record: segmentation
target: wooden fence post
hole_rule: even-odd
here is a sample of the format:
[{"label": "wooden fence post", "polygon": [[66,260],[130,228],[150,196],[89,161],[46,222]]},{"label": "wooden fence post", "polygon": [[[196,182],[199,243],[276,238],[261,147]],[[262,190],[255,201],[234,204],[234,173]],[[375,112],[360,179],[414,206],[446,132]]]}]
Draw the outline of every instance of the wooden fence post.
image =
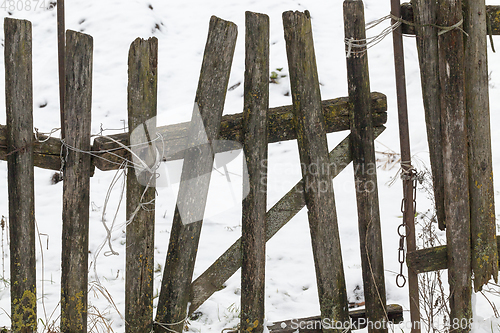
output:
[{"label": "wooden fence post", "polygon": [[[457,28],[444,32],[439,37],[439,69],[441,86],[443,163],[444,170],[446,228],[448,256],[448,278],[450,290],[451,325],[455,322],[462,323],[462,320],[469,322],[472,317],[471,300],[471,246],[469,192],[467,135],[466,131],[464,61],[463,32]],[[462,18],[462,0],[438,0],[438,25],[450,27],[461,22]],[[458,325],[456,332],[468,332],[469,328]]]},{"label": "wooden fence post", "polygon": [[[373,128],[370,107],[370,86],[366,48],[362,48],[348,54],[346,59],[347,67],[349,95],[353,108],[350,116],[351,122],[351,151],[353,160],[357,205],[363,281],[367,320],[373,323],[382,323],[387,321],[385,284],[379,207]],[[359,0],[345,0],[344,5],[344,23],[346,39],[362,40],[366,39],[363,2]],[[376,325],[372,325],[368,327],[368,332],[387,332],[387,325],[381,325],[378,330]]]},{"label": "wooden fence post", "polygon": [[342,326],[349,322],[347,294],[343,266],[332,181],[329,172],[329,162],[324,117],[321,107],[321,98],[314,49],[310,16],[308,10],[304,13],[288,11],[283,13],[283,20],[293,102],[294,120],[296,130],[304,184],[303,189],[308,210],[308,214],[316,273],[321,313],[321,318],[333,321],[336,328],[330,331],[343,331],[344,328],[350,331],[350,325]]},{"label": "wooden fence post", "polygon": [[88,243],[89,221],[89,203],[91,164],[89,153],[90,147],[92,88],[92,64],[93,40],[91,36],[81,33],[68,30],[66,34],[66,52],[65,69],[66,75],[65,112],[65,131],[66,157],[64,169],[63,194],[62,264],[61,287],[61,332],[87,332],[87,301],[88,279]]},{"label": "wooden fence post", "polygon": [[35,232],[34,199],[33,135],[33,98],[32,75],[32,26],[30,21],[5,18],[4,22],[5,40],[5,75],[8,160],[8,184],[10,239],[11,299],[11,312],[12,330],[16,332],[29,333],[37,331]]},{"label": "wooden fence post", "polygon": [[[203,61],[195,102],[195,107],[188,135],[191,140],[186,151],[183,166],[180,185],[171,233],[158,305],[156,319],[155,332],[182,331],[186,317],[189,294],[200,234],[214,156],[212,150],[211,143],[218,138],[232,60],[236,43],[237,29],[235,24],[212,16]],[[181,206],[185,208],[185,213],[180,212]]]},{"label": "wooden fence post", "polygon": [[497,282],[498,274],[498,263],[496,233],[496,223],[494,195],[489,103],[489,91],[487,53],[487,37],[486,8],[484,0],[464,0],[465,9],[464,28],[468,34],[465,38],[465,93],[468,145],[471,228],[472,256],[472,268],[474,275],[474,287],[475,291],[481,290],[483,285],[487,284],[492,276]]},{"label": "wooden fence post", "polygon": [[244,332],[251,332],[262,333],[264,328],[265,280],[265,263],[267,195],[267,152],[268,148],[267,135],[267,115],[269,103],[269,16],[262,14],[254,13],[246,11],[245,60],[244,109],[243,119],[244,153],[248,175],[249,187],[245,189],[243,195],[247,194],[242,203],[242,260],[241,283],[241,319],[240,330]]},{"label": "wooden fence post", "polygon": [[417,0],[412,0],[416,34],[416,43],[418,52],[422,91],[422,95],[424,107],[431,166],[433,184],[435,203],[439,229],[445,230],[444,185],[441,124],[441,100],[439,74],[438,29],[433,25],[436,21],[437,2],[433,1]]},{"label": "wooden fence post", "polygon": [[[155,204],[155,174],[129,166],[127,173],[126,211],[127,220],[126,233],[126,279],[125,310],[126,332],[131,333],[151,332],[153,325],[154,244]],[[156,143],[151,141],[156,139],[157,87],[158,40],[154,37],[147,40],[137,38],[130,47],[128,69],[128,122],[131,144],[140,142],[146,145],[131,149],[135,151],[142,150],[139,155],[150,168],[154,168],[156,162]]]}]

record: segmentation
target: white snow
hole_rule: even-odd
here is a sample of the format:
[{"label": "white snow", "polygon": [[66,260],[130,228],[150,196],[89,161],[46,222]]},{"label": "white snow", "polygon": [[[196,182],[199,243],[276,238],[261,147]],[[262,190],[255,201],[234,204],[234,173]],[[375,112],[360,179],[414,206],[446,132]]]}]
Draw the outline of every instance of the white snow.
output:
[{"label": "white snow", "polygon": [[[286,10],[309,10],[311,14],[317,63],[323,99],[347,96],[347,78],[345,62],[342,1],[285,0],[257,0],[177,1],[143,0],[126,1],[110,0],[92,1],[75,0],[66,2],[66,28],[90,34],[94,37],[92,134],[98,134],[101,128],[110,129],[106,134],[122,132],[126,123],[127,59],[129,46],[135,38],[157,37],[159,41],[158,125],[168,125],[190,120],[208,28],[210,16],[214,15],[238,24],[239,34],[229,85],[244,81],[244,17],[247,10],[268,14],[271,22],[271,71],[281,67],[288,74],[281,15]],[[268,322],[319,315],[319,307],[307,216],[304,209],[267,243],[266,290],[266,317]],[[124,313],[125,231],[124,204],[118,208],[122,191],[121,180],[112,190],[104,212],[105,197],[115,172],[97,170],[91,181],[90,259],[93,264],[89,272],[89,280],[98,281],[106,288],[120,312]],[[40,243],[37,247],[38,313],[44,324],[58,321],[60,289],[62,183],[52,185],[49,180],[54,172],[35,168],[36,212]],[[9,13],[0,7],[1,16],[28,19],[33,23],[34,126],[44,133],[59,126],[59,108],[57,62],[56,10],[24,9]],[[407,287],[401,289],[396,286],[395,278],[399,268],[397,227],[401,222],[400,204],[402,196],[402,186],[398,178],[392,187],[387,184],[396,175],[399,164],[383,167],[385,154],[377,154],[381,160],[378,172],[378,181],[386,274],[387,303],[400,303],[407,311],[409,307]],[[334,181],[345,273],[349,299],[353,302],[359,294],[355,289],[362,284],[353,171],[350,165]],[[371,90],[386,93],[388,101],[388,115],[387,130],[376,140],[376,150],[380,152],[399,152],[399,142],[392,44],[392,36],[388,37],[369,50]],[[420,170],[429,163],[417,54],[414,37],[405,37],[404,41],[412,154],[415,166]],[[241,235],[241,207],[235,204],[231,209],[213,215],[205,220],[194,274],[196,278]],[[198,311],[204,314],[197,320],[191,320],[189,327],[193,332],[219,332],[238,323],[240,277],[239,272],[226,282],[226,288],[214,294]],[[296,140],[269,145],[268,207],[272,207],[301,177]],[[158,188],[156,207],[156,263],[163,269],[176,196],[169,188]],[[500,120],[500,56],[490,51],[489,58],[492,137],[494,169],[500,171],[500,132],[496,126]],[[89,302],[109,319],[115,332],[124,332],[124,320],[101,293],[89,292]],[[500,323],[482,295],[478,294],[475,313],[489,326],[478,328],[478,332],[499,330]],[[270,86],[270,107],[291,104],[290,88],[287,76]],[[365,17],[368,22],[389,14],[391,1],[365,0]],[[243,112],[243,84],[226,94],[225,114]],[[10,326],[10,300],[8,283],[0,282],[0,326]],[[0,160],[0,216],[8,217],[7,182],[7,163]],[[2,265],[0,273],[4,280],[9,280],[8,229],[2,232]],[[103,215],[110,226],[118,209],[112,236],[113,249],[120,255],[107,257],[106,233],[102,220]],[[232,198],[227,186],[211,187],[210,199]],[[426,194],[419,190],[416,210],[424,212],[431,206]],[[328,134],[330,150],[346,136],[347,132]],[[390,24],[388,21],[367,33],[372,37]],[[162,271],[155,274],[155,293],[159,293]],[[4,86],[4,66],[0,65],[0,91]],[[500,179],[495,177],[496,201],[500,195]],[[500,305],[498,296],[489,295],[491,301]],[[0,112],[0,124],[5,124],[5,112]],[[0,105],[5,106],[4,94],[0,93]],[[405,322],[409,322],[409,312],[405,311]],[[236,166],[232,171],[241,174]],[[40,323],[40,333],[45,329]],[[0,61],[3,65],[3,51]]]}]

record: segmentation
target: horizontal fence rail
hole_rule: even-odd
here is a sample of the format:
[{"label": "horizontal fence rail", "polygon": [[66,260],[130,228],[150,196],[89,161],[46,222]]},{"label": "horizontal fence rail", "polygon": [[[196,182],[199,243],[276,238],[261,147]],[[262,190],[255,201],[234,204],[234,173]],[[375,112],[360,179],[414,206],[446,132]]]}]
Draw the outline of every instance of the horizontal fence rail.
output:
[{"label": "horizontal fence rail", "polygon": [[[118,169],[124,160],[129,159],[128,152],[119,145],[129,145],[128,133],[111,135],[107,138],[103,137],[95,138],[91,149],[94,155],[92,159],[93,166],[104,171]],[[291,105],[279,107],[270,108],[268,115],[268,143],[297,139],[296,133],[292,123],[293,114]],[[34,166],[59,171],[61,167],[61,141],[56,138],[49,138],[43,135],[36,135],[39,141],[35,140],[33,146]],[[347,97],[342,97],[322,101],[322,105],[326,124],[327,133],[349,130],[349,114],[352,108]],[[165,152],[166,160],[175,160],[183,158],[183,150],[186,144],[186,140],[189,122],[157,127],[157,133],[165,137],[165,145],[169,150]],[[234,141],[243,145],[242,127],[243,121],[243,113],[227,115],[222,117],[221,129],[219,139]],[[371,107],[374,126],[381,126],[387,122],[387,99],[384,94],[377,92],[371,92]],[[6,125],[0,125],[0,160],[6,160],[7,148]],[[221,152],[234,149],[230,146],[223,146]],[[170,150],[179,152],[169,155]],[[118,142],[113,142],[110,138]]]}]

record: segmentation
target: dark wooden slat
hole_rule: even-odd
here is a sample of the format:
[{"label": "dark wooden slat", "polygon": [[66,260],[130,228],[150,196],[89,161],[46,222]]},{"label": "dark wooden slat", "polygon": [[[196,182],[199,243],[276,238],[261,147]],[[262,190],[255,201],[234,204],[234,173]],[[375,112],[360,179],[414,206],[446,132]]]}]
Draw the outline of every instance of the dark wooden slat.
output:
[{"label": "dark wooden slat", "polygon": [[[67,153],[64,170],[63,196],[62,261],[61,286],[61,332],[87,332],[87,301],[88,279],[88,246],[91,162],[89,154],[75,151],[70,149]],[[66,116],[64,124],[66,137],[65,142],[70,146],[83,151],[90,151],[90,145],[92,89],[92,68],[93,38],[85,34],[69,30],[66,34],[66,91],[65,108]]]},{"label": "dark wooden slat", "polygon": [[[291,106],[283,106],[270,109],[268,113],[268,143],[296,139],[297,137],[292,122],[293,115]],[[326,124],[327,133],[349,129],[349,113],[351,107],[346,97],[323,101],[322,106]],[[186,140],[189,123],[181,123],[173,125],[158,127],[158,131],[165,140],[166,151],[165,152],[166,160],[182,159],[186,145]],[[219,139],[230,140],[240,143],[239,147],[243,146],[242,129],[243,114],[223,115]],[[371,96],[374,126],[382,126],[387,120],[387,103],[385,95],[375,92]],[[106,152],[100,152],[98,157],[93,157],[93,163],[101,170],[110,170],[118,168],[123,159]],[[110,140],[103,137],[99,137],[94,140],[93,150],[97,152],[113,149],[114,153],[124,158],[128,158],[126,151]],[[128,134],[111,135],[110,137],[128,146]],[[1,153],[1,136],[0,138],[0,155]],[[227,148],[222,147],[222,151]]]},{"label": "dark wooden slat", "polygon": [[[154,174],[139,169],[129,168],[127,173],[126,214],[128,222],[126,228],[126,257],[125,332],[130,333],[151,332],[153,316],[154,254],[155,194]],[[147,40],[138,38],[130,45],[128,65],[128,124],[131,137],[133,142],[148,142],[156,137],[157,89],[158,40],[154,37]],[[156,148],[152,143],[143,147],[132,148],[150,168],[154,168],[156,156]],[[146,207],[140,206],[147,203]]]},{"label": "dark wooden slat", "polygon": [[[322,333],[321,316],[315,316],[313,317],[303,318],[283,321],[274,323],[274,324],[267,327],[271,333],[291,333],[295,332],[304,333]],[[365,309],[359,309],[355,310],[350,310],[349,313],[351,329],[355,330],[365,328],[368,321]],[[389,322],[385,321],[387,327],[391,327],[391,324],[398,324],[403,322],[403,309],[400,305],[394,304],[389,304],[387,307],[387,314]],[[325,321],[325,327],[334,325],[336,324],[329,321]],[[373,323],[369,325],[374,326]]]},{"label": "dark wooden slat", "polygon": [[486,9],[484,0],[464,0],[464,29],[469,35],[464,37],[465,45],[465,92],[469,166],[469,179],[471,227],[472,257],[471,261],[472,265],[474,288],[477,293],[493,277],[497,282],[498,272],[498,264],[496,234],[496,221],[495,210],[491,140],[489,97],[489,84],[487,54],[487,35]]},{"label": "dark wooden slat", "polygon": [[315,267],[321,313],[322,318],[328,318],[341,322],[348,320],[348,308],[347,295],[334,197],[333,188],[328,166],[329,162],[324,117],[321,106],[321,98],[313,42],[311,22],[309,12],[290,11],[283,13],[283,21],[292,95],[294,117],[293,122],[296,129],[300,160],[305,167],[301,168],[304,182],[304,194],[307,207]]},{"label": "dark wooden slat", "polygon": [[[418,273],[424,273],[439,270],[448,269],[448,262],[447,245],[434,247],[418,250],[413,252],[409,252],[406,257],[408,267],[414,270]],[[497,234],[496,240],[497,244],[497,257],[500,257],[500,238]]]},{"label": "dark wooden slat", "polygon": [[267,196],[267,166],[261,162],[267,161],[268,144],[267,139],[267,114],[269,102],[269,19],[267,15],[247,11],[245,26],[245,74],[243,124],[244,152],[248,174],[248,189],[244,184],[242,210],[242,263],[241,286],[241,310],[240,331],[245,332],[252,332],[259,333],[263,332],[265,314],[264,310],[265,298],[266,226]]},{"label": "dark wooden slat", "polygon": [[[466,127],[465,97],[463,32],[458,29],[453,29],[439,36],[439,54],[440,64],[439,69],[441,86],[443,163],[444,171],[446,229],[448,249],[448,280],[450,287],[450,321],[470,320],[472,316],[471,301],[471,246],[468,168],[468,153]],[[441,26],[451,26],[462,20],[462,0],[438,0],[438,7],[437,24]],[[468,332],[468,328],[460,327],[457,332]]]},{"label": "dark wooden slat", "polygon": [[[352,54],[346,58],[348,81],[348,88],[350,100],[353,105],[353,111],[350,116],[351,122],[351,152],[353,160],[358,218],[358,223],[363,283],[367,319],[372,322],[383,322],[386,318],[386,298],[380,217],[376,169],[376,164],[372,121],[370,107],[370,87],[368,67],[368,56],[365,49],[359,49],[359,53]],[[346,0],[343,5],[344,11],[344,26],[346,39],[362,40],[366,38],[363,2],[358,0]],[[367,328],[369,332],[387,332],[387,327],[372,327]]]},{"label": "dark wooden slat", "polygon": [[[202,274],[192,283],[191,287],[190,302],[191,302],[190,313],[194,312],[201,305],[215,292],[224,288],[223,284],[241,267],[241,238],[234,243]],[[287,223],[305,206],[304,190],[304,183],[301,179],[297,184],[280,199],[266,214],[266,242],[270,239]],[[332,179],[336,177],[352,160],[349,146],[350,136],[348,136],[331,151],[329,155],[329,173]],[[374,137],[378,137],[386,127],[379,127],[375,129]]]},{"label": "dark wooden slat", "polygon": [[441,107],[439,73],[438,36],[437,28],[423,25],[434,24],[436,21],[436,13],[437,3],[433,1],[417,0],[412,0],[415,23],[422,26],[416,27],[417,39],[416,39],[419,61],[423,102],[424,106],[427,135],[431,166],[435,203],[439,228],[444,231],[445,227],[444,188],[444,176],[441,137]]},{"label": "dark wooden slat", "polygon": [[26,333],[37,331],[35,231],[34,200],[33,139],[32,131],[33,125],[32,46],[32,24],[28,21],[5,18],[4,22],[5,42],[5,72],[6,116],[7,124],[6,128],[8,171],[9,227],[10,235],[11,319],[13,331]]},{"label": "dark wooden slat", "polygon": [[[197,106],[193,112],[193,117],[188,135],[193,141],[189,144],[192,149],[185,152],[180,185],[171,233],[160,294],[158,304],[156,321],[163,324],[170,324],[169,329],[181,332],[184,324],[189,296],[189,290],[192,278],[210,179],[214,158],[210,144],[219,137],[222,115],[237,34],[237,28],[235,24],[212,16],[208,36],[195,102]],[[165,332],[168,330],[159,325],[155,325],[155,332]]]}]

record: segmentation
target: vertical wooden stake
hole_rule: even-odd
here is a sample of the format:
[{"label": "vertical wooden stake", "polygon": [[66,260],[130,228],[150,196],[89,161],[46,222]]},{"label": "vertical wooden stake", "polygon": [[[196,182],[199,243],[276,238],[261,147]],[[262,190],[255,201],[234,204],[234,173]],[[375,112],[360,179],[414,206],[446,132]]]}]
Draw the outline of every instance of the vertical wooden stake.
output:
[{"label": "vertical wooden stake", "polygon": [[262,14],[254,13],[246,11],[245,60],[244,108],[243,117],[244,153],[248,172],[249,188],[245,189],[243,195],[247,194],[243,201],[242,208],[242,260],[241,283],[241,318],[240,331],[245,332],[252,332],[259,333],[263,332],[265,295],[265,262],[267,194],[266,178],[267,170],[267,152],[267,113],[269,105],[269,16]]},{"label": "vertical wooden stake", "polygon": [[195,102],[195,108],[190,126],[189,133],[190,142],[185,153],[180,185],[171,233],[160,294],[158,303],[155,332],[182,331],[186,317],[190,287],[202,224],[203,216],[214,159],[211,143],[218,138],[232,60],[236,43],[237,29],[235,24],[212,16],[203,61]]},{"label": "vertical wooden stake", "polygon": [[[471,248],[468,163],[467,131],[465,108],[465,94],[463,32],[457,28],[443,33],[439,37],[439,69],[441,86],[443,163],[444,170],[446,230],[447,238],[448,260],[448,276],[450,292],[451,323],[464,321],[468,323],[472,316],[471,301]],[[438,0],[438,26],[452,26],[462,21],[462,0]],[[469,332],[468,326],[459,326],[455,332]]]},{"label": "vertical wooden stake", "polygon": [[[349,97],[353,107],[350,117],[351,135],[351,151],[353,162],[356,192],[363,281],[367,320],[374,323],[387,322],[385,283],[378,194],[373,129],[370,102],[370,89],[368,65],[368,57],[365,49],[359,49],[357,53],[351,54],[346,58],[348,78]],[[346,39],[362,40],[366,38],[363,2],[348,0],[344,2],[344,22]],[[387,324],[376,330],[376,324],[368,327],[368,332],[387,332]]]},{"label": "vertical wooden stake", "polygon": [[4,22],[5,40],[5,76],[8,156],[8,183],[10,238],[11,300],[11,312],[12,330],[16,332],[29,333],[37,331],[35,234],[34,199],[33,135],[33,99],[32,76],[32,27],[30,21],[5,18]]},{"label": "vertical wooden stake", "polygon": [[438,33],[437,28],[431,25],[436,23],[437,4],[435,1],[417,0],[412,0],[412,4],[414,12],[414,18],[416,25],[416,41],[419,60],[423,101],[424,107],[431,167],[436,210],[439,229],[444,230],[445,226],[444,189],[443,161],[441,137],[441,100],[439,74]]},{"label": "vertical wooden stake", "polygon": [[486,6],[484,0],[464,0],[465,9],[464,28],[468,35],[465,39],[465,82],[467,131],[469,142],[468,150],[469,164],[469,176],[472,250],[472,268],[474,275],[474,289],[479,292],[492,276],[496,282],[498,278],[498,260],[496,236],[496,221],[494,199],[493,172],[491,149],[491,140],[488,83],[487,42]]},{"label": "vertical wooden stake", "polygon": [[292,94],[294,118],[303,176],[303,189],[307,206],[320,304],[322,318],[333,321],[336,329],[340,332],[351,327],[342,326],[349,321],[347,297],[336,211],[332,182],[330,176],[328,152],[323,112],[321,106],[321,98],[314,49],[310,16],[308,10],[304,13],[288,11],[283,14],[283,20]]},{"label": "vertical wooden stake", "polygon": [[[127,171],[126,215],[128,222],[126,228],[126,280],[125,311],[126,333],[132,333],[150,332],[153,327],[154,239],[155,209],[155,174],[148,171],[130,167]],[[136,152],[150,168],[155,168],[156,158],[156,145],[152,140],[156,139],[157,85],[158,40],[154,37],[147,40],[137,38],[132,44],[129,51],[128,88],[128,122],[131,146],[135,143],[146,143],[138,148],[131,148]]]},{"label": "vertical wooden stake", "polygon": [[63,193],[62,265],[61,286],[61,332],[87,332],[87,301],[88,279],[88,244],[89,222],[89,201],[91,166],[90,155],[86,152],[90,150],[91,115],[92,93],[92,64],[93,40],[91,36],[77,32],[68,30],[66,36],[66,42],[67,48],[65,65],[66,73],[66,92],[65,106],[66,116],[64,124],[66,133],[65,142],[68,146],[64,170]]}]

